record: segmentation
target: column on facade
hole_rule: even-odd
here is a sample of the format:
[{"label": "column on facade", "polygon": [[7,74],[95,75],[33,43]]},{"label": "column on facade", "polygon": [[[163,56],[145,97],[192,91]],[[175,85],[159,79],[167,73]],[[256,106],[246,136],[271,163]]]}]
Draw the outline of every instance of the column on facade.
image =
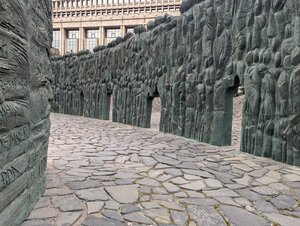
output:
[{"label": "column on facade", "polygon": [[100,27],[99,28],[99,45],[104,45],[105,41],[105,30],[103,26],[102,26]]},{"label": "column on facade", "polygon": [[121,25],[120,28],[120,36],[123,37],[125,36],[126,30],[125,25]]},{"label": "column on facade", "polygon": [[59,50],[61,55],[65,54],[66,48],[66,33],[65,29],[61,27],[60,30],[60,50]]},{"label": "column on facade", "polygon": [[80,51],[84,49],[85,49],[85,31],[83,27],[79,27],[79,42],[78,51]]}]

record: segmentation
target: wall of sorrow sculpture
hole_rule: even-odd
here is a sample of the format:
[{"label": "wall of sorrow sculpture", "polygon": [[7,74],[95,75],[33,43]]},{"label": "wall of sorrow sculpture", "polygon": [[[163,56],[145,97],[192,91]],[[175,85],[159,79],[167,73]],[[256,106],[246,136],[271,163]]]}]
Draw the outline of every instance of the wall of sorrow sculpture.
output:
[{"label": "wall of sorrow sculpture", "polygon": [[147,25],[147,31],[141,27],[136,27],[134,36],[128,35],[123,39],[119,38],[108,45],[95,48],[95,53],[82,52],[53,58],[55,101],[52,108],[57,112],[103,119],[107,119],[111,95],[113,100],[113,121],[143,127],[150,127],[151,103],[153,98],[159,96],[162,103],[160,131],[190,138],[215,145],[229,145],[231,141],[232,107],[233,94],[238,86],[243,85],[245,90],[245,98],[243,114],[241,151],[267,157],[291,164],[300,165],[300,0],[194,0],[184,1],[181,8],[182,16],[174,18],[167,15],[159,17]]},{"label": "wall of sorrow sculpture", "polygon": [[29,0],[0,0],[0,7],[0,225],[20,225],[26,218],[45,189],[45,172],[47,161],[47,154],[50,123],[49,116],[50,108],[49,100],[52,100],[51,88],[49,80],[51,75],[51,64],[49,52],[51,44],[51,1]]}]

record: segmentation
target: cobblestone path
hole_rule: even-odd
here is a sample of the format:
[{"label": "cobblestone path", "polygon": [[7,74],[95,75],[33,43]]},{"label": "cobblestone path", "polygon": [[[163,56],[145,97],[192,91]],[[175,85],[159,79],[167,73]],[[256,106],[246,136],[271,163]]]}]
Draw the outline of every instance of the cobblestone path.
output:
[{"label": "cobblestone path", "polygon": [[209,226],[214,225],[220,226],[224,225],[249,226],[272,225],[300,226],[300,168],[285,165],[266,158],[260,158],[241,153],[232,147],[215,147],[179,137],[161,133],[150,129],[145,129],[104,121],[72,116],[53,114],[48,163],[48,185],[45,193],[23,226],[34,225],[84,225],[88,226],[149,225]]}]

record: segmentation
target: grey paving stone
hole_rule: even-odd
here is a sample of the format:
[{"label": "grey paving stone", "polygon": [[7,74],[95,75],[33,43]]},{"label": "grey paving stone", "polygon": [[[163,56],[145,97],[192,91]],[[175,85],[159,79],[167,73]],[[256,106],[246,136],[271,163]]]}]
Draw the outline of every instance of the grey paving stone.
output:
[{"label": "grey paving stone", "polygon": [[178,192],[174,194],[175,197],[180,198],[186,198],[189,196],[184,192]]},{"label": "grey paving stone", "polygon": [[59,226],[74,225],[75,222],[81,217],[82,213],[80,212],[69,212],[65,213],[61,213],[58,218],[57,217],[56,223],[55,225]]},{"label": "grey paving stone", "polygon": [[54,225],[54,220],[48,221],[50,220],[27,220],[20,225],[22,226],[50,226]]},{"label": "grey paving stone", "polygon": [[157,179],[157,181],[164,182],[170,179],[171,177],[172,179],[172,176],[166,174],[159,176]]},{"label": "grey paving stone", "polygon": [[255,170],[249,173],[250,176],[257,178],[259,178],[265,175],[268,171],[267,169],[257,169],[259,170]]},{"label": "grey paving stone", "polygon": [[182,162],[181,164],[177,165],[178,168],[185,169],[189,169],[198,170],[199,168],[199,167],[196,163],[192,162]]},{"label": "grey paving stone", "polygon": [[289,181],[296,182],[300,182],[300,175],[294,174],[287,174],[282,176],[284,177],[284,178]]},{"label": "grey paving stone", "polygon": [[97,201],[95,202],[87,202],[86,205],[87,203],[88,215],[89,215],[93,213],[97,213],[101,211],[104,206],[104,202]]},{"label": "grey paving stone", "polygon": [[246,188],[247,186],[235,183],[233,184],[224,184],[224,186],[230,189],[234,190]]},{"label": "grey paving stone", "polygon": [[115,179],[115,184],[118,185],[130,185],[134,183],[135,179],[117,179],[116,181]]},{"label": "grey paving stone", "polygon": [[63,188],[55,188],[47,189],[44,194],[44,196],[61,196],[71,194],[74,192],[72,190],[66,187],[61,187]]},{"label": "grey paving stone", "polygon": [[123,224],[122,222],[107,218],[100,218],[93,216],[88,216],[85,220],[82,225],[87,226],[125,226],[124,222]]},{"label": "grey paving stone", "polygon": [[35,205],[34,209],[36,209],[46,207],[51,207],[51,201],[50,197],[41,197],[37,204]]},{"label": "grey paving stone", "polygon": [[182,174],[183,174],[181,170],[176,168],[167,168],[169,169],[165,169],[164,171],[167,175],[168,174],[175,176],[182,176]]},{"label": "grey paving stone", "polygon": [[140,186],[139,191],[140,192],[147,194],[150,194],[152,190],[150,187],[144,186]]},{"label": "grey paving stone", "polygon": [[102,209],[101,214],[108,218],[119,221],[124,222],[124,218],[123,217],[119,212],[110,210],[103,210]]},{"label": "grey paving stone", "polygon": [[185,173],[193,175],[199,176],[203,178],[213,178],[215,177],[211,174],[205,171],[201,170],[195,170],[183,169],[182,171]]},{"label": "grey paving stone", "polygon": [[79,211],[84,209],[84,207],[83,202],[78,199],[75,195],[69,195],[65,196],[56,196],[52,198],[52,202],[54,207],[59,209],[64,212],[75,211]]},{"label": "grey paving stone", "polygon": [[158,203],[154,202],[142,202],[141,205],[146,209],[154,209],[161,208],[161,207]]},{"label": "grey paving stone", "polygon": [[268,202],[264,200],[259,200],[255,202],[254,201],[254,205],[257,210],[261,212],[268,213],[278,213],[278,211],[273,205],[271,202]]},{"label": "grey paving stone", "polygon": [[119,172],[113,176],[114,178],[121,179],[135,179],[142,178],[142,176],[137,174],[133,172]]},{"label": "grey paving stone", "polygon": [[121,213],[123,214],[127,214],[135,212],[137,212],[141,211],[141,208],[135,205],[126,205],[121,208]]},{"label": "grey paving stone", "polygon": [[158,226],[175,226],[177,225],[171,224],[159,223]]},{"label": "grey paving stone", "polygon": [[172,219],[176,225],[186,225],[188,218],[188,216],[186,212],[172,210],[170,211]]},{"label": "grey paving stone", "polygon": [[149,177],[154,178],[156,178],[161,175],[165,173],[164,172],[163,170],[150,170],[146,173],[148,173]]},{"label": "grey paving stone", "polygon": [[265,219],[261,217],[247,211],[241,208],[236,207],[232,206],[222,205],[220,207],[221,212],[225,218],[227,218],[230,225],[235,226],[266,226],[270,225]]},{"label": "grey paving stone", "polygon": [[141,157],[144,164],[148,166],[153,166],[157,164],[157,161],[155,160],[151,157]]},{"label": "grey paving stone", "polygon": [[109,200],[109,196],[108,195],[104,190],[103,188],[90,188],[92,189],[88,189],[80,190],[76,191],[76,195],[81,199],[85,200],[86,201],[104,201]]},{"label": "grey paving stone", "polygon": [[222,183],[219,181],[215,179],[205,179],[204,181],[207,186],[213,188],[219,188],[223,187]]},{"label": "grey paving stone", "polygon": [[122,186],[116,186],[106,187],[105,189],[117,202],[125,204],[128,204],[136,202],[138,199],[138,186],[136,185],[124,185]]},{"label": "grey paving stone", "polygon": [[99,181],[95,180],[88,180],[84,181],[79,181],[69,182],[66,184],[70,189],[77,190],[93,188],[96,188],[101,187],[101,183]]},{"label": "grey paving stone", "polygon": [[117,202],[113,200],[108,200],[110,201],[106,201],[105,204],[105,209],[115,210],[119,210],[121,206],[120,203]]},{"label": "grey paving stone", "polygon": [[172,166],[176,166],[182,162],[175,159],[164,156],[154,155],[150,156],[152,157],[157,161],[160,163]]},{"label": "grey paving stone", "polygon": [[245,197],[251,201],[255,201],[263,199],[263,197],[259,194],[254,192],[247,188],[245,189],[236,190],[236,192],[240,194],[240,195]]},{"label": "grey paving stone", "polygon": [[290,216],[287,216],[276,213],[266,213],[263,215],[267,216],[268,219],[281,225],[282,226],[299,226],[299,222],[300,222],[299,218],[295,218]]},{"label": "grey paving stone", "polygon": [[168,192],[172,193],[180,191],[180,188],[177,186],[171,183],[165,182],[167,183],[163,183],[163,185]]},{"label": "grey paving stone", "polygon": [[140,223],[145,224],[154,224],[154,222],[149,218],[145,216],[141,213],[140,213],[134,212],[136,213],[125,214],[124,217],[127,221]]},{"label": "grey paving stone", "polygon": [[186,180],[181,177],[177,177],[172,179],[171,180],[171,181],[173,184],[180,185],[189,183],[190,182]]},{"label": "grey paving stone", "polygon": [[161,200],[163,201],[159,201],[160,204],[165,207],[169,209],[182,211],[184,209],[183,206],[180,205],[174,202],[172,202]]},{"label": "grey paving stone", "polygon": [[155,169],[163,169],[170,168],[173,166],[170,165],[159,163],[155,166]]},{"label": "grey paving stone", "polygon": [[91,173],[95,176],[111,176],[116,174],[116,172],[114,171],[97,171],[93,173]]},{"label": "grey paving stone", "polygon": [[285,195],[280,195],[276,197],[269,200],[273,203],[273,205],[279,209],[292,209],[296,207],[298,203],[297,202],[293,197]]},{"label": "grey paving stone", "polygon": [[207,198],[185,198],[180,200],[180,203],[188,204],[189,205],[206,206],[214,206],[218,204],[218,202],[216,200]]},{"label": "grey paving stone", "polygon": [[153,188],[152,189],[152,193],[155,194],[168,194],[168,191],[163,187],[155,187]]},{"label": "grey paving stone", "polygon": [[193,198],[204,198],[205,196],[203,193],[195,191],[189,190],[187,192],[186,190],[186,195],[187,193],[188,197]]},{"label": "grey paving stone", "polygon": [[244,197],[236,197],[238,198],[234,198],[234,201],[239,204],[243,206],[248,206],[253,204],[246,198]]},{"label": "grey paving stone", "polygon": [[214,207],[208,206],[188,206],[188,210],[191,220],[195,221],[197,224],[198,225],[202,225],[221,226],[226,226],[226,224],[222,217],[219,214],[215,209]]},{"label": "grey paving stone", "polygon": [[147,216],[152,219],[157,223],[161,223],[170,224],[171,222],[171,217],[168,209],[164,208],[160,208],[158,209],[151,209],[143,210],[143,213]]},{"label": "grey paving stone", "polygon": [[45,207],[47,208],[40,208],[32,211],[28,218],[29,219],[40,219],[53,218],[57,216],[58,215],[58,211],[54,208],[49,208]]},{"label": "grey paving stone", "polygon": [[199,191],[206,187],[206,186],[203,181],[196,181],[191,183],[180,185],[179,185],[180,187],[186,189],[195,191]]},{"label": "grey paving stone", "polygon": [[227,205],[238,206],[238,207],[241,205],[236,202],[230,197],[214,197],[214,199],[218,201],[222,204]]},{"label": "grey paving stone", "polygon": [[250,189],[255,192],[260,194],[263,195],[273,196],[279,194],[279,192],[267,186],[259,186],[255,187],[251,187]]},{"label": "grey paving stone", "polygon": [[281,191],[288,191],[290,188],[284,184],[282,183],[272,183],[268,185],[270,186],[269,187],[276,190]]},{"label": "grey paving stone", "polygon": [[237,182],[237,183],[242,185],[249,186],[250,182],[252,178],[247,174],[243,174],[245,175],[241,178],[235,179],[232,180],[236,182]]},{"label": "grey paving stone", "polygon": [[156,187],[160,186],[160,184],[157,180],[149,178],[144,178],[142,179],[137,181],[136,183],[137,183],[144,186]]},{"label": "grey paving stone", "polygon": [[199,176],[192,175],[188,174],[184,174],[183,178],[189,181],[199,180],[204,179]]},{"label": "grey paving stone", "polygon": [[227,188],[220,188],[222,189],[215,190],[203,191],[203,193],[210,197],[239,197],[239,193],[238,195],[236,192],[231,190]]},{"label": "grey paving stone", "polygon": [[278,179],[275,179],[268,176],[263,176],[263,177],[256,179],[256,181],[262,184],[266,184],[265,185],[273,183],[278,182]]},{"label": "grey paving stone", "polygon": [[232,168],[233,167],[246,172],[250,172],[253,171],[253,168],[252,168],[245,164],[232,164]]},{"label": "grey paving stone", "polygon": [[189,226],[197,226],[196,222],[192,221],[189,223]]}]

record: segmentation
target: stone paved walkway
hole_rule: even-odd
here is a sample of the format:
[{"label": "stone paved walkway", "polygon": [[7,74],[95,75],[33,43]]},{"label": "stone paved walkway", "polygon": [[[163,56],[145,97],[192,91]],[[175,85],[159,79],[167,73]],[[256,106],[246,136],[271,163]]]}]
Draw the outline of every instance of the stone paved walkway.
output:
[{"label": "stone paved walkway", "polygon": [[223,225],[250,226],[271,225],[275,225],[300,226],[300,168],[290,166],[268,159],[256,157],[238,152],[234,147],[216,147],[204,144],[148,129],[144,129],[110,122],[72,116],[53,114],[48,163],[48,185],[45,193],[23,226],[34,225],[84,225],[89,226],[136,225],[161,225],[198,226]]}]

